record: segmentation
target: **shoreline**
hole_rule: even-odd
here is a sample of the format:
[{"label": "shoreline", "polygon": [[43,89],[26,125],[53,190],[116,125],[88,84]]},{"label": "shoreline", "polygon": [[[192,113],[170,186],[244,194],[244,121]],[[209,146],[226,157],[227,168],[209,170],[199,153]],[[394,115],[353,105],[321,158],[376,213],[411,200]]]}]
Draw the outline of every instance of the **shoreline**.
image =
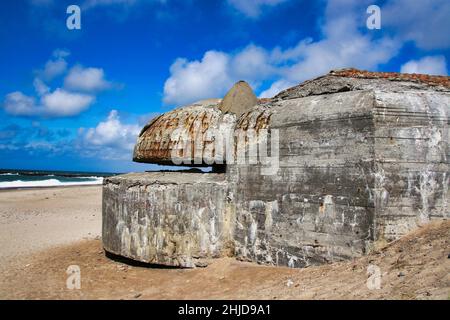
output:
[{"label": "shoreline", "polygon": [[0,191],[7,190],[24,190],[32,188],[48,188],[74,186],[90,186],[101,185],[106,178],[116,175],[115,173],[101,172],[64,171],[34,170],[2,169],[0,169]]},{"label": "shoreline", "polygon": [[39,190],[46,189],[56,189],[60,188],[63,189],[68,188],[89,187],[99,187],[103,185],[103,183],[98,183],[100,184],[86,184],[68,185],[64,185],[60,186],[56,185],[57,186],[40,186],[20,187],[0,188],[0,194],[1,192],[10,191],[21,191],[39,189]]}]

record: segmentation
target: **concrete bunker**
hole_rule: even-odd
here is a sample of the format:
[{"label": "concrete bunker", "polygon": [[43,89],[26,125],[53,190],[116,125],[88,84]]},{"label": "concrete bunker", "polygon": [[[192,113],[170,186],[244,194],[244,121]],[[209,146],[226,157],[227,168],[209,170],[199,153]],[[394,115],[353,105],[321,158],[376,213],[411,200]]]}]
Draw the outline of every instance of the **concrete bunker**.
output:
[{"label": "concrete bunker", "polygon": [[[449,218],[449,147],[450,77],[368,72],[345,68],[288,89],[269,99],[257,99],[246,83],[238,82],[223,99],[204,100],[163,114],[144,127],[136,142],[133,161],[198,167],[211,166],[215,168],[212,173],[154,172],[126,174],[105,179],[103,189],[103,244],[106,251],[143,262],[182,267],[204,266],[212,258],[225,256],[272,265],[302,267],[347,259],[365,254],[378,245],[396,239],[427,220]],[[245,162],[228,161],[227,152],[236,160],[241,148],[235,143],[225,146],[216,143],[219,135],[235,135],[240,132],[270,133],[266,142],[278,134],[277,170],[266,172],[266,164],[249,156]],[[248,155],[253,143],[245,136],[243,153]],[[273,144],[266,144],[272,156]]]}]

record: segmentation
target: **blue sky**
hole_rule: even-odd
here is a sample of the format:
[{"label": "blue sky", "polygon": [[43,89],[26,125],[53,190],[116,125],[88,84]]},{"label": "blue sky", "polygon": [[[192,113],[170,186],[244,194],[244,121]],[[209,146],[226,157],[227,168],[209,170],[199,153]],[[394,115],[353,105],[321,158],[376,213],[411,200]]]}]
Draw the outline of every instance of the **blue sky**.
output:
[{"label": "blue sky", "polygon": [[[140,128],[152,117],[175,107],[205,98],[220,97],[238,80],[247,80],[261,97],[270,97],[281,90],[325,73],[334,68],[353,67],[377,71],[394,71],[448,75],[450,59],[450,0],[387,0],[383,1],[347,0],[223,0],[69,0],[13,0],[0,3],[1,40],[0,62],[0,168],[73,170],[119,172],[154,169],[153,165],[135,164],[131,161],[132,148]],[[70,30],[66,28],[67,6],[76,3],[81,9],[81,30]],[[381,8],[381,30],[370,30],[366,27],[367,7],[373,3]]]}]

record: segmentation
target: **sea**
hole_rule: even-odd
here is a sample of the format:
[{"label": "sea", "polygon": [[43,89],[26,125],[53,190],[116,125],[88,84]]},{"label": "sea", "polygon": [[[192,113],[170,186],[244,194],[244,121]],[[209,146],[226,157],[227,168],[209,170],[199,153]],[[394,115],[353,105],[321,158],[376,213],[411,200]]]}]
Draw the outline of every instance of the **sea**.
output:
[{"label": "sea", "polygon": [[34,188],[35,187],[51,187],[64,186],[101,185],[105,177],[116,175],[118,173],[90,172],[56,171],[27,170],[0,169],[0,189]]}]

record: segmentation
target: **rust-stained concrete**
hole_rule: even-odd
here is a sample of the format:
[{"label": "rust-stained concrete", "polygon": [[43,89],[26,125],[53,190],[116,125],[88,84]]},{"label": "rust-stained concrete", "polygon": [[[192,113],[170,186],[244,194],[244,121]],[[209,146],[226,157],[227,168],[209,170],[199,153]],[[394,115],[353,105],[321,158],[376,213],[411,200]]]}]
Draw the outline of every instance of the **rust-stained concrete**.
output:
[{"label": "rust-stained concrete", "polygon": [[[219,108],[220,99],[209,99],[186,106],[161,115],[153,120],[144,127],[139,136],[134,152],[133,161],[140,162],[174,165],[179,163],[173,163],[174,156],[179,157],[181,159],[193,160],[187,165],[198,166],[204,166],[214,162],[216,153],[213,142],[217,133],[227,131],[232,131],[237,117],[233,114],[223,114]],[[203,141],[202,145],[196,146],[194,141]],[[190,146],[185,146],[187,142]],[[185,138],[190,137],[189,141]]]},{"label": "rust-stained concrete", "polygon": [[[345,68],[286,90],[271,99],[265,99],[239,116],[233,113],[222,113],[219,100],[203,102],[164,114],[145,127],[136,146],[134,158],[138,161],[172,164],[174,151],[179,149],[177,129],[190,129],[198,126],[207,146],[213,145],[214,135],[226,131],[279,130],[279,168],[273,175],[264,175],[261,163],[226,163],[226,174],[199,174],[172,172],[160,177],[160,173],[134,174],[105,179],[103,202],[103,239],[106,250],[138,260],[176,266],[198,266],[217,256],[233,255],[241,259],[267,264],[300,267],[347,259],[365,254],[375,247],[399,238],[407,232],[432,219],[449,218],[449,148],[450,78],[421,75],[408,75],[393,73],[375,73]],[[209,165],[224,151],[205,148],[181,155],[195,165],[196,156],[203,159],[196,165]]]}]

